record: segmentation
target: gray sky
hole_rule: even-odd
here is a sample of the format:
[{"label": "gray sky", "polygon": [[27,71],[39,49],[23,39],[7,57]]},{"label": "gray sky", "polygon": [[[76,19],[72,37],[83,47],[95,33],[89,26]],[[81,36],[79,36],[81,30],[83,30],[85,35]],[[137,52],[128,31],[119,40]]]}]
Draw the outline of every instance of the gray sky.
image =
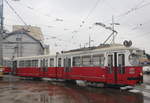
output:
[{"label": "gray sky", "polygon": [[[42,28],[43,33],[45,37],[45,43],[49,44],[52,52],[56,51],[67,50],[77,48],[81,45],[82,46],[87,45],[90,34],[92,40],[95,40],[90,45],[98,45],[104,41],[111,33],[111,31],[107,30],[102,27],[93,25],[96,22],[101,22],[109,26],[110,26],[112,15],[114,15],[115,21],[121,25],[114,27],[118,32],[116,39],[116,43],[121,43],[125,40],[133,40],[133,46],[135,46],[146,50],[146,52],[150,53],[150,29],[149,31],[150,23],[150,0],[24,0],[16,1],[8,0],[10,3],[20,15],[28,25],[38,26]],[[17,24],[23,24],[5,3],[4,17],[5,15],[5,27],[10,30],[12,25]]]}]

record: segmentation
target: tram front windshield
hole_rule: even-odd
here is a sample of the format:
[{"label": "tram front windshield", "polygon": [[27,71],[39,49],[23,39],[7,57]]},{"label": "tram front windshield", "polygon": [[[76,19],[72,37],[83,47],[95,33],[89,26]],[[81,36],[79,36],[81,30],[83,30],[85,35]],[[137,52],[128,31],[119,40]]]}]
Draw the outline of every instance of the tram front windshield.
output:
[{"label": "tram front windshield", "polygon": [[137,50],[133,52],[131,52],[131,54],[129,56],[129,61],[131,65],[136,66],[141,66],[141,62],[140,62],[145,56],[144,57],[144,52],[141,50]]}]

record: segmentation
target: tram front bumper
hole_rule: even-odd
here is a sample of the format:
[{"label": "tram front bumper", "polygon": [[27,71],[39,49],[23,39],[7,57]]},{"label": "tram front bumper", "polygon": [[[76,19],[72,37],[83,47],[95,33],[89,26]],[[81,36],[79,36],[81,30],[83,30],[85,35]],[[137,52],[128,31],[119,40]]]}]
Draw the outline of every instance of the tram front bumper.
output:
[{"label": "tram front bumper", "polygon": [[134,80],[138,82],[136,83],[142,84],[143,82],[143,76],[138,76],[140,77],[128,77],[127,80]]}]

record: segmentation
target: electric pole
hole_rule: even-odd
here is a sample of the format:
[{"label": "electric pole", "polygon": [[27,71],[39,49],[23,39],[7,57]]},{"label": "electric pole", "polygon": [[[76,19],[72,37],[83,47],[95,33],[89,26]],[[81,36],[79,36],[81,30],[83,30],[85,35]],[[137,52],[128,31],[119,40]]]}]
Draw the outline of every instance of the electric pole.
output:
[{"label": "electric pole", "polygon": [[0,0],[0,66],[3,66],[3,21],[4,23],[3,18],[3,0]]},{"label": "electric pole", "polygon": [[115,40],[114,27],[114,17],[112,15],[112,27],[113,35],[112,33],[113,37],[113,44],[115,44]]},{"label": "electric pole", "polygon": [[91,38],[89,34],[89,49],[91,46]]}]

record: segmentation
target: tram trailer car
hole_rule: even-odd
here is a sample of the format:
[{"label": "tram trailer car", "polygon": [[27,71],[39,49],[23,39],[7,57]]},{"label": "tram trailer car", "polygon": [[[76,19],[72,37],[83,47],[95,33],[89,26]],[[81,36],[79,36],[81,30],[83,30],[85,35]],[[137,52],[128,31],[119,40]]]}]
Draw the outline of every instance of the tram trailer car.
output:
[{"label": "tram trailer car", "polygon": [[139,60],[143,55],[143,51],[137,48],[128,47],[120,46],[108,46],[110,47],[96,48],[97,49],[78,50],[70,51],[59,54],[53,55],[44,55],[32,57],[23,57],[15,58],[13,63],[15,70],[15,75],[20,76],[38,78],[52,78],[70,80],[81,80],[87,82],[85,83],[104,84],[117,85],[121,86],[141,84],[143,81],[143,77],[142,68],[139,64]]}]

